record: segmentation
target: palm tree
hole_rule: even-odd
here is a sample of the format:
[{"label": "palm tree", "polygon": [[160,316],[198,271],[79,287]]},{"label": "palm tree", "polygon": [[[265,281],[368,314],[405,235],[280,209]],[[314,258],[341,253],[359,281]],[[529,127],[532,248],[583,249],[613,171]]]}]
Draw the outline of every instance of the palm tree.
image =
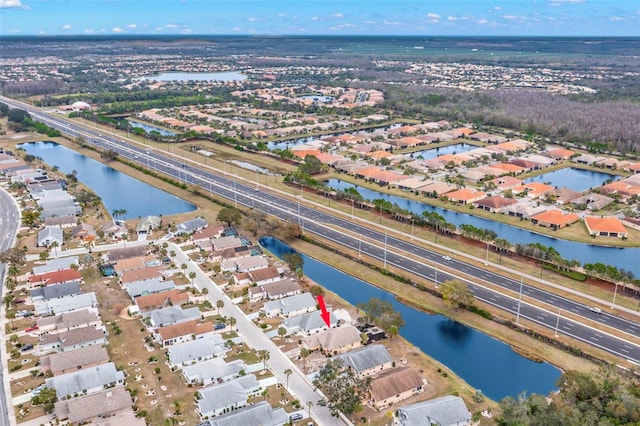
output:
[{"label": "palm tree", "polygon": [[235,326],[237,322],[238,321],[234,318],[236,317],[229,317],[228,320],[228,322],[232,329],[235,330]]},{"label": "palm tree", "polygon": [[53,241],[50,246],[54,249],[55,256],[57,259],[57,248],[59,245],[60,244],[56,241]]},{"label": "palm tree", "polygon": [[289,388],[288,384],[289,378],[289,377],[292,373],[292,370],[288,368],[284,370],[284,374],[286,375],[286,386],[288,390]]},{"label": "palm tree", "polygon": [[308,417],[311,418],[310,411],[311,411],[311,407],[314,405],[312,401],[308,401],[307,403],[308,407]]},{"label": "palm tree", "polygon": [[266,370],[266,360],[267,362],[270,358],[270,353],[268,350],[264,349],[262,349],[257,352],[258,359],[263,362],[263,370]]},{"label": "palm tree", "polygon": [[303,368],[306,372],[306,358],[310,355],[311,351],[306,348],[302,348],[300,351],[300,355],[303,360]]},{"label": "palm tree", "polygon": [[219,299],[219,300],[216,301],[216,304],[218,315],[220,314],[220,309],[224,307],[224,301]]},{"label": "palm tree", "polygon": [[14,322],[15,317],[16,319],[16,312],[12,310],[10,310],[6,312],[6,318],[10,319],[12,329],[15,329]]}]

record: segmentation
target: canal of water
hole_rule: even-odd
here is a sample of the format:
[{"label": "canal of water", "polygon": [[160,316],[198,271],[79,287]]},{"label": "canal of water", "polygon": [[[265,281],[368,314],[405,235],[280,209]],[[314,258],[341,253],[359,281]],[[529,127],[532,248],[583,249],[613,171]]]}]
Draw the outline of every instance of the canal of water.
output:
[{"label": "canal of water", "polygon": [[[353,305],[367,301],[374,297],[391,302],[396,310],[401,313],[406,325],[400,330],[400,334],[423,352],[445,365],[473,387],[480,390],[491,399],[498,401],[507,396],[516,397],[523,391],[545,395],[556,389],[555,383],[562,372],[550,364],[534,362],[518,354],[508,345],[483,333],[440,315],[431,315],[397,301],[392,294],[342,272],[311,257],[301,254],[304,261],[304,274],[320,285],[335,293]],[[286,254],[295,252],[291,247],[272,237],[260,238],[260,244],[267,250],[279,258]]]}]

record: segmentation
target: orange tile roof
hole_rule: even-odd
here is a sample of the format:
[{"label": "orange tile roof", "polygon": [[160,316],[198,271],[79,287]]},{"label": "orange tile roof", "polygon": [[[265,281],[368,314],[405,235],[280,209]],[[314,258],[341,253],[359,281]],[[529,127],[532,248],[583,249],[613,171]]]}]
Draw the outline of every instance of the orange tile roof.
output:
[{"label": "orange tile roof", "polygon": [[549,153],[555,156],[560,157],[567,158],[571,157],[574,153],[573,151],[566,149],[560,148],[556,148],[558,149],[554,149],[548,150]]},{"label": "orange tile roof", "polygon": [[393,154],[389,152],[381,150],[376,150],[378,151],[373,151],[368,153],[368,156],[373,159],[377,159],[386,158],[392,156]]},{"label": "orange tile roof", "polygon": [[190,334],[198,335],[208,333],[214,331],[213,323],[207,322],[200,323],[199,320],[193,320],[191,321],[183,322],[159,328],[158,333],[162,339],[164,341]]},{"label": "orange tile roof", "polygon": [[565,226],[578,221],[581,217],[577,214],[573,213],[569,213],[565,214],[562,210],[552,209],[534,215],[529,219],[561,227]]},{"label": "orange tile roof", "polygon": [[447,195],[448,199],[462,201],[478,200],[485,197],[487,194],[481,191],[477,191],[467,188],[463,188],[449,193]]},{"label": "orange tile roof", "polygon": [[436,157],[437,159],[446,163],[450,162],[450,161],[456,164],[460,164],[466,160],[460,157],[453,154],[445,154],[440,156]]},{"label": "orange tile roof", "polygon": [[475,133],[475,131],[467,128],[456,128],[458,129],[454,129],[454,130],[459,132],[463,134],[468,136],[469,135]]},{"label": "orange tile roof", "polygon": [[554,186],[549,185],[539,182],[530,182],[522,185],[525,190],[526,188],[528,195],[539,196],[545,193],[554,189]]},{"label": "orange tile roof", "polygon": [[292,150],[293,155],[302,159],[303,159],[308,155],[316,156],[321,153],[320,152],[319,150]]},{"label": "orange tile roof", "polygon": [[513,188],[517,186],[522,185],[522,180],[514,177],[508,176],[501,176],[503,177],[498,177],[491,180],[496,186],[496,187],[500,189],[507,188]]},{"label": "orange tile roof", "polygon": [[28,278],[28,282],[32,283],[35,282],[43,282],[48,285],[53,284],[63,283],[76,280],[80,280],[82,277],[80,272],[76,270],[70,269],[64,269],[66,270],[55,271],[39,275],[33,275]]},{"label": "orange tile roof", "polygon": [[601,217],[591,216],[585,216],[584,220],[587,227],[591,232],[602,232],[624,234],[628,232],[622,223],[618,218],[610,216]]},{"label": "orange tile roof", "polygon": [[520,172],[524,170],[524,168],[513,164],[507,163],[499,163],[495,164],[492,164],[491,167],[506,171],[507,172],[511,172],[516,173]]},{"label": "orange tile roof", "polygon": [[137,304],[138,308],[142,310],[163,305],[168,301],[173,305],[179,304],[188,300],[189,296],[187,292],[182,292],[178,289],[174,289],[167,291],[136,297],[134,302]]},{"label": "orange tile roof", "polygon": [[408,137],[403,137],[398,140],[401,142],[405,145],[409,146],[413,146],[418,145],[424,143],[424,141],[415,137],[410,136]]},{"label": "orange tile roof", "polygon": [[368,178],[372,178],[375,177],[376,173],[380,172],[381,170],[379,167],[375,166],[368,166],[361,169],[356,170],[354,173]]},{"label": "orange tile roof", "polygon": [[381,170],[372,176],[372,178],[379,182],[383,182],[387,183],[399,181],[410,177],[393,171],[385,170]]},{"label": "orange tile roof", "polygon": [[132,270],[128,271],[124,271],[121,275],[120,281],[125,284],[137,281],[160,277],[162,276],[162,266],[154,266],[141,269]]}]

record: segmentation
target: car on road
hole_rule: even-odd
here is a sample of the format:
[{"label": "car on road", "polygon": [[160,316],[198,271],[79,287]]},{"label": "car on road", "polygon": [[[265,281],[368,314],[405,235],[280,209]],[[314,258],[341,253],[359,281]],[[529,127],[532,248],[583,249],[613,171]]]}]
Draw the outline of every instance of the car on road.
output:
[{"label": "car on road", "polygon": [[442,255],[442,259],[446,261],[450,261],[453,259],[449,256],[445,256],[447,255],[443,256]]},{"label": "car on road", "polygon": [[23,352],[25,352],[29,350],[33,349],[33,344],[27,344],[23,346],[22,346],[20,350]]},{"label": "car on road", "polygon": [[29,332],[38,330],[40,328],[36,325],[34,325],[25,329],[25,332]]},{"label": "car on road", "polygon": [[303,419],[303,415],[300,413],[294,413],[290,415],[289,414],[289,419],[291,422]]},{"label": "car on road", "polygon": [[601,308],[595,307],[589,307],[590,311],[595,312],[593,313],[598,313],[598,314],[602,313],[602,312]]}]

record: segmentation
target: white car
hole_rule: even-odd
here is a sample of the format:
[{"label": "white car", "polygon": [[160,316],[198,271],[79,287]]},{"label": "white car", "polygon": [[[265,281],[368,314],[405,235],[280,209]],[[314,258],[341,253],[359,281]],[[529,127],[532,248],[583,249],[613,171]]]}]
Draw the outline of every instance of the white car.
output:
[{"label": "white car", "polygon": [[595,312],[593,313],[598,313],[598,314],[602,313],[602,310],[600,308],[596,307],[589,307],[590,311]]},{"label": "white car", "polygon": [[446,261],[451,261],[452,259],[451,257],[447,256],[443,256],[442,259]]}]

